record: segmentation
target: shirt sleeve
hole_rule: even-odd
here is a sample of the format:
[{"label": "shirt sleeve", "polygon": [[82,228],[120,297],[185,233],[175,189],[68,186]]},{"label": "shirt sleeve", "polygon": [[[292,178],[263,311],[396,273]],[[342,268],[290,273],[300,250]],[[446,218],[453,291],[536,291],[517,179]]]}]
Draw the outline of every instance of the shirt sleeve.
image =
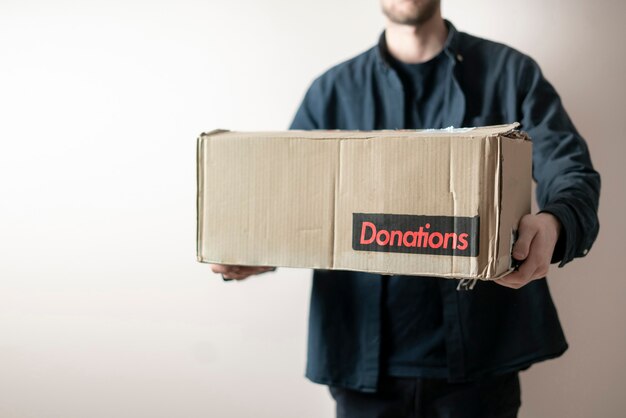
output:
[{"label": "shirt sleeve", "polygon": [[306,94],[291,124],[290,129],[301,129],[305,130],[322,129],[337,129],[337,117],[339,110],[337,105],[336,82],[336,76],[327,72],[313,81]]},{"label": "shirt sleeve", "polygon": [[290,126],[290,129],[300,129],[304,130],[321,129],[321,122],[320,120],[322,111],[321,94],[319,86],[319,80],[315,80],[307,91],[302,101]]},{"label": "shirt sleeve", "polygon": [[560,262],[559,267],[563,266],[574,258],[586,255],[596,238],[599,230],[599,222],[597,214],[601,181],[599,173],[593,168],[586,142],[578,132],[567,114],[555,89],[544,77],[538,65],[530,57],[523,65],[519,86],[522,90],[518,92],[521,96],[522,128],[527,131],[533,141],[533,176],[536,182],[536,196],[540,211],[553,214],[562,223],[561,233],[551,262]]}]

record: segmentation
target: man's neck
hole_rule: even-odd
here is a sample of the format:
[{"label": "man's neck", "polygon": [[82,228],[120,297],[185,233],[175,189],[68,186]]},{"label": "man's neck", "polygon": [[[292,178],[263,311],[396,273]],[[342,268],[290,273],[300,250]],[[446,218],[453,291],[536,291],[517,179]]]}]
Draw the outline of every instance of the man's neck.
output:
[{"label": "man's neck", "polygon": [[440,13],[436,13],[431,19],[418,26],[404,25],[387,21],[385,36],[388,51],[393,57],[402,62],[409,63],[422,63],[431,59],[441,52],[447,38],[448,30]]}]

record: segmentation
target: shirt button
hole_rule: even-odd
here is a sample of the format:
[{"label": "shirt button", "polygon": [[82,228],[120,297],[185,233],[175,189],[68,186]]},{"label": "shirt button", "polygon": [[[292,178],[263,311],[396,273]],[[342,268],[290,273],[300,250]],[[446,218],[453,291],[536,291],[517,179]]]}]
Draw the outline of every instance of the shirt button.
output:
[{"label": "shirt button", "polygon": [[462,62],[463,60],[463,56],[461,54],[457,54],[456,57],[459,62]]},{"label": "shirt button", "polygon": [[587,255],[588,251],[588,249],[584,249],[582,252],[583,255]]}]

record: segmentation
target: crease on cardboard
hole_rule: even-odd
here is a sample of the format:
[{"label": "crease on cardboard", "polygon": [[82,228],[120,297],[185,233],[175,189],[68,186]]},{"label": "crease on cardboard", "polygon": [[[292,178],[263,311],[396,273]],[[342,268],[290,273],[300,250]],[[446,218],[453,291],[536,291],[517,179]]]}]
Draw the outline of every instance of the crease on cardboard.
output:
[{"label": "crease on cardboard", "polygon": [[502,203],[501,205],[502,189],[502,137],[497,135],[496,140],[497,145],[495,174],[494,197],[495,228],[495,240],[493,248],[495,253],[493,258],[490,262],[490,276],[497,274],[497,265],[500,240],[501,217]]},{"label": "crease on cardboard", "polygon": [[[496,148],[498,138],[496,133],[485,137],[482,142],[483,158],[483,163],[481,177],[483,187],[490,183],[486,179],[491,175],[496,174],[495,170],[497,166],[491,157],[493,150],[493,141],[496,140]],[[483,211],[484,215],[490,221],[486,223],[488,227],[486,235],[487,237],[493,237],[494,230],[494,223],[492,217],[497,213],[497,186],[492,189],[488,188],[485,194],[486,201]],[[477,275],[480,279],[485,280],[493,274],[494,264],[494,242],[492,238],[487,242],[487,256],[483,268]]]},{"label": "crease on cardboard", "polygon": [[341,167],[341,157],[342,141],[341,139],[337,141],[337,158],[335,168],[333,185],[332,196],[333,200],[332,205],[333,209],[332,220],[332,226],[330,229],[332,235],[330,241],[332,244],[330,250],[330,269],[335,269],[335,264],[337,248],[337,234],[336,229],[337,225],[338,207],[339,197],[338,195],[341,184],[340,185]]},{"label": "crease on cardboard", "polygon": [[522,133],[520,136],[520,132],[518,130],[520,123],[518,122],[514,122],[505,126],[509,129],[502,132],[499,132],[499,136],[502,136],[510,138],[523,138],[524,136]]},{"label": "crease on cardboard", "polygon": [[[499,177],[501,169],[500,157],[501,153],[501,139],[499,134],[491,134],[485,140],[487,149],[485,155],[485,175],[495,179],[495,183],[492,190],[489,189],[491,202],[489,202],[489,212],[488,216],[495,218],[488,224],[489,228],[487,236],[492,237],[489,242],[487,262],[481,278],[484,280],[495,275],[496,265],[497,265],[498,235],[500,220],[500,184],[501,182]],[[495,154],[495,159],[492,155]]]},{"label": "crease on cardboard", "polygon": [[[454,181],[456,173],[455,169],[455,165],[453,164],[456,160],[454,149],[451,144],[453,138],[448,138],[448,154],[451,156],[448,160],[449,184],[449,192],[452,197],[452,206],[453,216],[456,218],[458,214],[457,211],[457,194],[454,185]],[[454,254],[450,258],[450,271],[455,274],[457,270],[457,258]]]}]

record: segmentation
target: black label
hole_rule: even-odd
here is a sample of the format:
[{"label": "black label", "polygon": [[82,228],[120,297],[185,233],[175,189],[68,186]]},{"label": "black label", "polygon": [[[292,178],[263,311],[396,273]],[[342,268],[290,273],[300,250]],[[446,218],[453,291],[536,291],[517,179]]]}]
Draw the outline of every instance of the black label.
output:
[{"label": "black label", "polygon": [[476,257],[479,251],[479,217],[427,216],[419,215],[376,214],[353,213],[353,234],[352,249],[360,251],[395,252],[406,253],[445,255]]}]

